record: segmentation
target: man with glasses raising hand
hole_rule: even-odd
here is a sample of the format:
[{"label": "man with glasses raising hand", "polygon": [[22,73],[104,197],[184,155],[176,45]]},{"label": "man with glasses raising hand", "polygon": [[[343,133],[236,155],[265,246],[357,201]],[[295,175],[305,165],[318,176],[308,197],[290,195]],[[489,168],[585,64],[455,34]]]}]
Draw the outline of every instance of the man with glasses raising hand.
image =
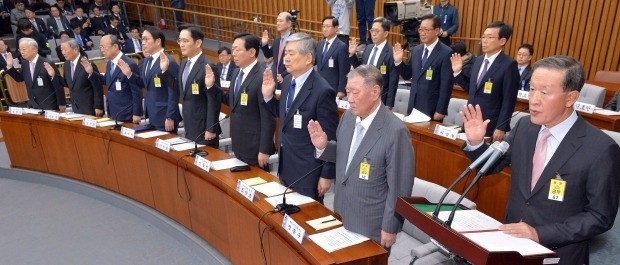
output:
[{"label": "man with glasses raising hand", "polygon": [[[514,110],[518,90],[520,77],[517,64],[512,58],[503,52],[503,48],[511,36],[512,30],[511,26],[500,21],[496,21],[488,25],[482,36],[482,50],[485,54],[479,56],[475,59],[471,74],[471,80],[466,80],[461,71],[463,64],[461,56],[457,53],[453,54],[451,59],[453,71],[457,82],[463,85],[463,89],[468,93],[468,104],[479,105],[484,109],[483,120],[491,120],[487,127],[485,136],[489,137],[493,136],[493,141],[501,141],[506,132],[510,130],[509,121]],[[502,126],[496,128],[499,123]]]}]

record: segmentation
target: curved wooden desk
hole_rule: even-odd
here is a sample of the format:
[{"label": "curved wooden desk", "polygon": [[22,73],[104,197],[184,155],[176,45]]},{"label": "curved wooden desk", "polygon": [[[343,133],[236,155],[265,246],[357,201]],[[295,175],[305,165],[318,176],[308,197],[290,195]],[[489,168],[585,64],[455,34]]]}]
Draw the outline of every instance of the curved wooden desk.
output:
[{"label": "curved wooden desk", "polygon": [[[34,115],[15,115],[0,112],[0,125],[11,161],[11,166],[55,174],[87,182],[124,195],[141,202],[172,218],[205,239],[235,264],[255,264],[262,263],[259,234],[257,226],[259,217],[273,208],[260,193],[252,203],[235,190],[237,180],[258,176],[266,180],[277,180],[273,175],[256,168],[246,172],[232,173],[228,170],[206,172],[193,165],[193,158],[185,156],[189,151],[177,151],[165,152],[155,147],[155,138],[144,139],[140,138],[132,139],[120,135],[119,131],[112,131],[107,128],[93,128],[82,126],[81,122],[53,121]],[[327,252],[305,237],[300,245],[281,226],[283,217],[279,212],[263,217],[262,227],[270,227],[263,238],[268,264],[387,264],[388,253],[372,240],[332,253]],[[302,211],[291,216],[310,234],[317,233],[304,222],[333,213],[321,204],[315,202],[301,206]],[[206,158],[212,161],[230,157],[214,148],[205,148],[210,152]],[[176,135],[165,135],[160,138],[170,138]]]}]

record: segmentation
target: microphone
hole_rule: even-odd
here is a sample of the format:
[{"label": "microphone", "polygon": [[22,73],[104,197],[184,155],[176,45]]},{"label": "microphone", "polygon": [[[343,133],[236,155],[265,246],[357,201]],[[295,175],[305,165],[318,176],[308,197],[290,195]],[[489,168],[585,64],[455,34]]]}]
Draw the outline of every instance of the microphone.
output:
[{"label": "microphone", "polygon": [[44,103],[53,95],[55,95],[55,92],[54,92],[49,95],[40,103],[37,100],[36,96],[33,96],[33,100],[34,100],[36,104],[38,104],[41,109],[38,113],[40,115],[44,115],[45,113],[42,103]]},{"label": "microphone", "polygon": [[529,109],[529,105],[526,106],[517,111],[512,115],[510,119],[508,119],[497,125],[494,127],[498,128],[505,125],[508,122],[513,118],[520,113],[521,113],[528,110]]},{"label": "microphone", "polygon": [[451,211],[449,216],[445,223],[449,228],[453,220],[455,213],[459,205],[469,191],[479,180],[486,172],[490,167],[498,161],[500,157],[506,153],[510,147],[508,143],[503,140],[496,148],[491,156],[481,170],[477,174],[470,184],[467,187],[458,199],[455,204]]},{"label": "microphone", "polygon": [[116,124],[109,129],[111,130],[121,130],[122,124],[118,124],[118,120],[117,117],[119,116],[127,110],[132,107],[133,107],[133,104],[127,105],[124,109],[117,113],[116,117],[114,117],[115,123]]},{"label": "microphone", "polygon": [[189,155],[194,157],[199,156],[203,156],[208,155],[208,152],[205,150],[199,150],[197,145],[197,140],[209,130],[211,129],[222,122],[223,121],[231,117],[229,116],[231,115],[226,115],[225,117],[221,119],[217,122],[208,128],[203,132],[201,133],[194,139],[195,147],[192,151],[190,151]]},{"label": "microphone", "polygon": [[296,205],[288,204],[286,202],[286,198],[285,196],[288,189],[301,180],[305,178],[320,168],[328,162],[324,161],[319,165],[301,177],[294,181],[294,182],[287,186],[283,194],[282,203],[277,205],[276,208],[280,213],[285,214],[289,214],[289,215],[300,211],[300,207]]},{"label": "microphone", "polygon": [[449,193],[454,187],[457,184],[468,174],[475,168],[477,167],[489,158],[493,153],[497,147],[501,142],[493,142],[486,151],[467,167],[450,185],[442,195],[440,199],[437,204],[432,216],[437,219],[441,207],[445,199]]}]

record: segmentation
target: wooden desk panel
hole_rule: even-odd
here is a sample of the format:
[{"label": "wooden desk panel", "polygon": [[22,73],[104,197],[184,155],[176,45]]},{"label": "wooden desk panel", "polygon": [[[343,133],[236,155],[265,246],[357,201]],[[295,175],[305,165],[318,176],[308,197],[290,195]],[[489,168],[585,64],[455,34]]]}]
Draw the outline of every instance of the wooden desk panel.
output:
[{"label": "wooden desk panel", "polygon": [[41,145],[43,149],[47,166],[49,172],[55,174],[62,174],[69,177],[83,181],[81,164],[75,162],[80,160],[79,159],[72,131],[61,129],[56,127],[44,126],[38,126],[39,139],[41,137]]},{"label": "wooden desk panel", "polygon": [[[254,201],[249,201],[235,190],[237,180],[259,176],[268,181],[277,181],[277,178],[262,170],[252,167],[251,171],[234,173],[227,170],[206,172],[193,165],[194,157],[183,157],[188,152],[165,152],[154,147],[154,139],[131,139],[121,136],[118,131],[111,131],[106,128],[91,128],[82,126],[80,122],[50,121],[39,116],[29,115],[18,116],[2,112],[0,116],[2,129],[7,145],[20,148],[8,148],[14,166],[19,165],[24,168],[47,171],[45,159],[48,148],[40,148],[39,127],[47,127],[71,132],[80,166],[90,175],[95,168],[93,164],[101,167],[98,171],[113,171],[111,175],[102,174],[84,177],[85,181],[116,191],[142,202],[182,223],[214,246],[236,264],[255,264],[262,259],[259,246],[257,224],[259,215],[274,208],[264,200],[264,195],[258,193]],[[306,238],[299,244],[281,226],[283,215],[274,212],[263,219],[263,227],[270,227],[263,242],[267,251],[267,259],[276,264],[387,264],[388,253],[373,240],[331,253],[326,252]],[[316,233],[304,221],[335,213],[315,202],[301,206],[302,211],[291,216],[310,234]],[[212,161],[230,157],[229,155],[213,148],[203,148],[211,152],[206,158]],[[32,163],[30,152],[38,153],[42,163]],[[188,183],[189,194],[183,192],[184,181]],[[176,176],[177,162],[179,158],[179,175],[178,186]],[[68,176],[69,171],[63,171],[57,174]],[[20,147],[32,144],[31,150]],[[21,131],[33,132],[28,135]],[[174,137],[170,135],[161,138]]]}]

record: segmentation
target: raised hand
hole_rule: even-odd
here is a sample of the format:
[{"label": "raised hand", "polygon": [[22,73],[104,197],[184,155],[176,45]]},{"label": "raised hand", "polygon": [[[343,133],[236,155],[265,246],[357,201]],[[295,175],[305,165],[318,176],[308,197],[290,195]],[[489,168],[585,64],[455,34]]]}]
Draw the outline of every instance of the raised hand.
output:
[{"label": "raised hand", "polygon": [[264,71],[263,75],[262,92],[263,96],[265,99],[269,99],[272,97],[276,87],[272,72],[270,68],[268,68]]},{"label": "raised hand", "polygon": [[54,77],[55,75],[55,71],[53,67],[47,62],[44,62],[44,67],[50,77]]},{"label": "raised hand", "polygon": [[7,58],[6,62],[7,66],[7,69],[9,69],[13,67],[13,57],[11,52],[7,52]]},{"label": "raised hand", "polygon": [[80,62],[83,67],[88,74],[89,75],[91,75],[93,72],[93,68],[90,62],[84,57],[82,57],[81,62]]},{"label": "raised hand", "polygon": [[317,148],[320,149],[324,149],[327,145],[327,135],[326,135],[318,121],[312,120],[310,120],[308,124],[308,129],[312,144]]},{"label": "raised hand", "polygon": [[215,75],[210,65],[206,63],[205,68],[205,72],[206,70],[205,77],[205,85],[207,89],[211,88],[215,83]]},{"label": "raised hand", "polygon": [[159,57],[160,63],[160,68],[162,73],[166,72],[168,70],[169,66],[169,60],[165,53],[161,53]]},{"label": "raised hand", "polygon": [[464,123],[464,127],[466,134],[467,139],[473,147],[483,142],[487,127],[490,121],[489,119],[483,121],[481,109],[479,105],[474,106],[471,104],[467,104],[460,113],[459,113]]},{"label": "raised hand", "polygon": [[353,56],[356,52],[357,48],[357,43],[355,38],[351,38],[349,41],[349,56]]},{"label": "raised hand", "polygon": [[400,43],[396,43],[393,48],[393,54],[394,62],[395,64],[399,64],[402,62],[403,56],[403,51],[402,47]]},{"label": "raised hand", "polygon": [[268,42],[269,38],[269,34],[267,30],[264,30],[262,35],[261,40],[262,45],[266,45]]},{"label": "raised hand", "polygon": [[126,77],[129,78],[131,77],[132,73],[131,69],[128,63],[121,59],[122,60],[118,60],[118,66]]},{"label": "raised hand", "polygon": [[457,53],[453,53],[450,59],[451,59],[452,69],[453,69],[453,73],[458,73],[462,70],[463,64],[463,60],[461,55]]}]

